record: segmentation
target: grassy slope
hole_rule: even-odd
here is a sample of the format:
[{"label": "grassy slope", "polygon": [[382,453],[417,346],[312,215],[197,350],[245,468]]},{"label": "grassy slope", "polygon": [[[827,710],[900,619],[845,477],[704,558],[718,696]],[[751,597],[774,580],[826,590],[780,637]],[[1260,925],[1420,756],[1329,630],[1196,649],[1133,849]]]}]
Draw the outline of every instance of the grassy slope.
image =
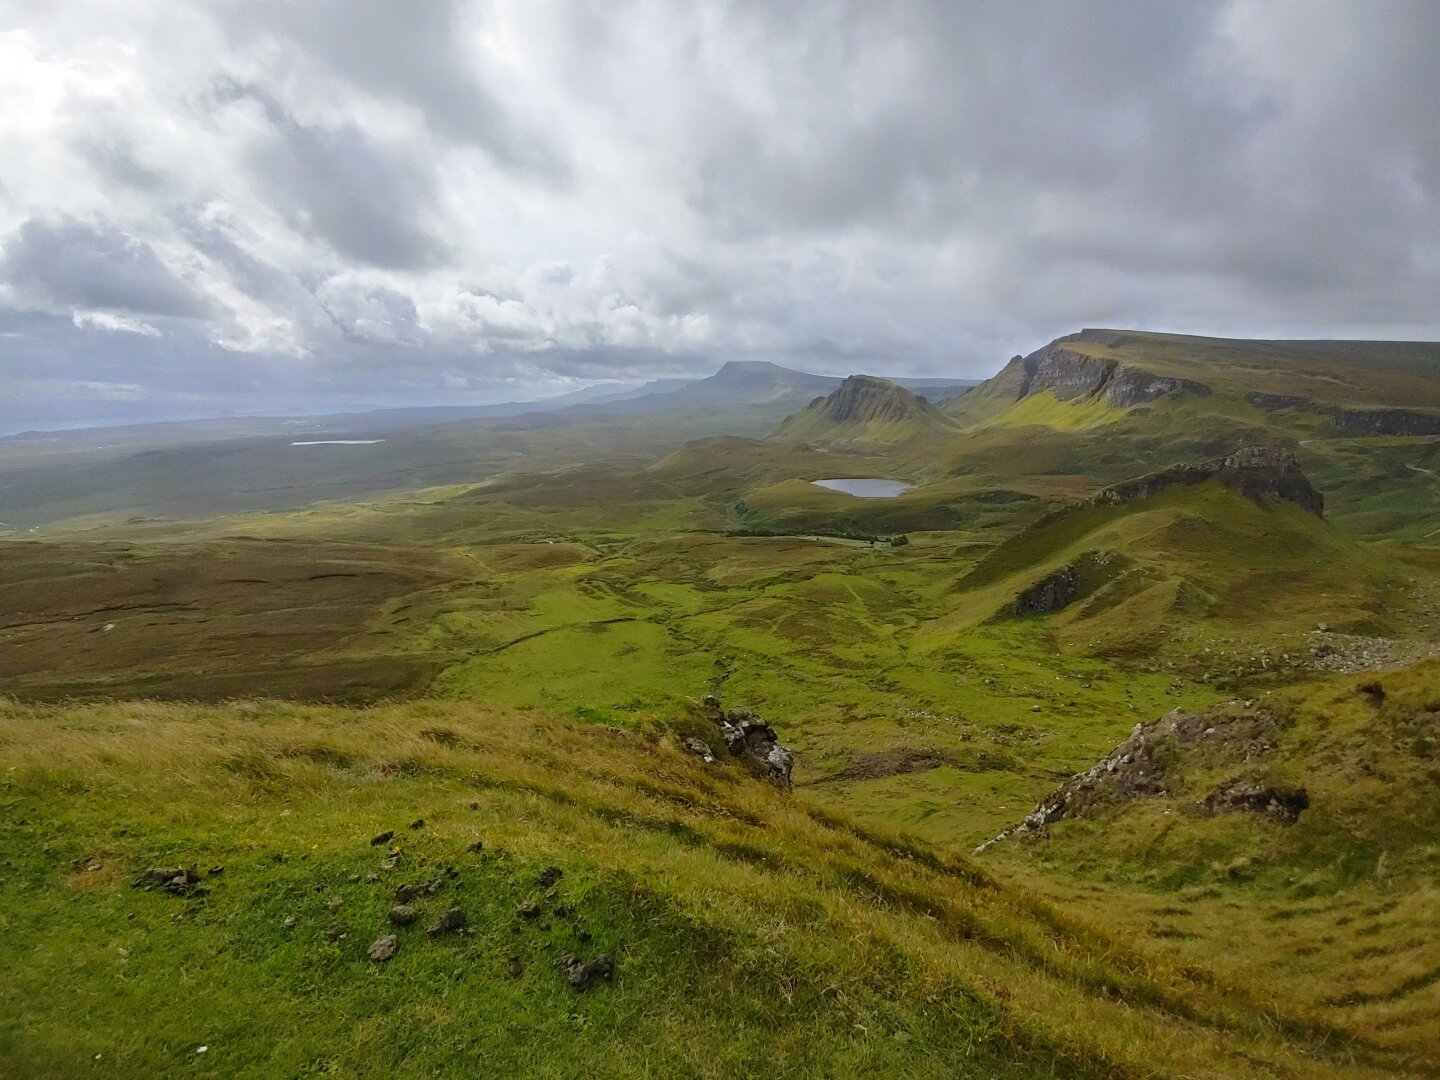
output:
[{"label": "grassy slope", "polygon": [[[358,712],[252,702],[211,709],[143,703],[54,708],[0,705],[0,828],[4,837],[0,916],[7,943],[0,982],[0,1072],[24,1076],[209,1074],[233,1077],[314,1074],[599,1076],[862,1075],[953,1076],[1366,1076],[1389,1070],[1382,1051],[1262,1007],[1248,989],[1134,950],[970,869],[753,782],[736,768],[706,767],[668,742],[471,706],[419,704]],[[395,883],[440,882],[389,965],[368,964],[364,950],[382,932]],[[224,865],[205,898],[186,899],[126,887],[139,869],[188,862]],[[614,953],[617,979],[578,996],[552,967],[558,953]],[[453,904],[466,909],[466,931],[434,940],[420,927]],[[396,828],[394,866],[369,837]],[[547,864],[565,873],[549,893],[536,880]],[[515,908],[534,899],[544,914],[524,921]]]},{"label": "grassy slope", "polygon": [[[1024,871],[1025,880],[1049,895],[1112,920],[1128,907],[1133,933],[1239,978],[1267,978],[1318,1016],[1413,1055],[1415,1064],[1440,1065],[1432,1021],[1440,1002],[1440,942],[1432,932],[1440,864],[1440,802],[1434,795],[1440,772],[1436,719],[1440,714],[1440,663],[1432,662],[1402,672],[1300,683],[1264,696],[1264,704],[1283,718],[1271,752],[1249,763],[1216,751],[1180,757],[1168,784],[1174,795],[1122,804],[1093,819],[1052,824],[1044,841],[995,848],[995,861]],[[1245,814],[1208,818],[1192,812],[1194,802],[1233,777],[1259,775],[1273,785],[1306,787],[1311,807],[1289,828]]]}]

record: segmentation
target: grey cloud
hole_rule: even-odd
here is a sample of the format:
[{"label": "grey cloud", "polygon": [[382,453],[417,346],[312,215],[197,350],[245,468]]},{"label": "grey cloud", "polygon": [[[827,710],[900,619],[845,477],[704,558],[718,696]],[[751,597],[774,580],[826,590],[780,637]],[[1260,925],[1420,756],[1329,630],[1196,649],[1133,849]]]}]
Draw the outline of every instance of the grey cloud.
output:
[{"label": "grey cloud", "polygon": [[551,146],[537,133],[518,122],[482,81],[485,73],[467,46],[467,21],[478,22],[484,9],[450,0],[401,5],[384,0],[318,0],[297,5],[279,0],[249,1],[224,8],[228,33],[248,46],[265,39],[284,41],[298,48],[306,62],[322,65],[363,91],[411,104],[443,135],[482,147],[501,163],[550,182],[563,180],[568,170]]},{"label": "grey cloud", "polygon": [[271,124],[271,134],[251,151],[257,178],[267,188],[273,208],[299,230],[323,240],[342,257],[390,270],[421,270],[444,262],[451,252],[425,225],[436,197],[435,177],[427,164],[413,160],[396,148],[383,146],[353,124],[324,127],[301,123],[266,91],[228,82],[217,84],[217,98],[226,103],[250,100],[259,104]]},{"label": "grey cloud", "polygon": [[201,318],[213,313],[213,306],[172,272],[147,244],[107,224],[65,219],[52,222],[28,220],[5,243],[0,277],[22,295],[51,306],[121,311],[146,316]]},{"label": "grey cloud", "polygon": [[[1440,333],[1440,124],[1439,6],[1424,0],[1250,0],[920,3],[552,3],[238,2],[184,9],[187,49],[178,52],[148,9],[76,0],[30,22],[38,56],[68,88],[51,128],[0,125],[0,232],[9,232],[1,273],[16,305],[111,310],[159,320],[164,337],[105,331],[105,320],[47,322],[44,339],[76,382],[239,400],[268,382],[320,402],[342,393],[399,400],[510,397],[579,379],[698,374],[729,358],[759,358],[822,370],[979,375],[1056,334],[1103,323],[1202,333],[1433,337]],[[125,44],[114,80],[89,84],[88,21]],[[0,348],[9,371],[41,361],[7,341]]]}]

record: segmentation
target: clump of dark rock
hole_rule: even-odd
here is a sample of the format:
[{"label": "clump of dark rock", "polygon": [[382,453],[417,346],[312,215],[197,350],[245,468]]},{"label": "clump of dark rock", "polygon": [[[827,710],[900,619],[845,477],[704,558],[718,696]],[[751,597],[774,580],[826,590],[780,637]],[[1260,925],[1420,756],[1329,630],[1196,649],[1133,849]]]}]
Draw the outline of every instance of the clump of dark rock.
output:
[{"label": "clump of dark rock", "polygon": [[466,917],[462,909],[457,907],[450,909],[427,928],[427,934],[433,937],[453,932],[465,926]]},{"label": "clump of dark rock", "polygon": [[1018,595],[1012,605],[1011,612],[1016,616],[1031,614],[1046,614],[1066,607],[1076,598],[1080,587],[1080,576],[1077,566],[1067,565],[1026,589]]},{"label": "clump of dark rock", "polygon": [[394,935],[387,935],[378,939],[369,947],[367,955],[372,962],[381,963],[386,962],[394,957],[398,949],[398,938]]},{"label": "clump of dark rock", "polygon": [[407,904],[398,904],[391,908],[388,914],[388,918],[391,923],[400,927],[407,927],[414,923],[418,914],[415,908]]},{"label": "clump of dark rock", "polygon": [[207,876],[217,876],[223,874],[225,869],[224,865],[216,865],[210,867],[207,871]]},{"label": "clump of dark rock", "polygon": [[418,897],[420,891],[415,887],[408,884],[402,884],[397,886],[394,892],[394,898],[398,904],[408,904]]},{"label": "clump of dark rock", "polygon": [[332,942],[337,942],[343,939],[347,935],[348,929],[345,925],[337,921],[329,924],[323,932],[326,940]]},{"label": "clump of dark rock", "polygon": [[563,877],[563,872],[559,867],[551,866],[545,869],[538,875],[537,882],[541,888],[548,888],[554,885]]},{"label": "clump of dark rock", "polygon": [[176,895],[189,897],[205,895],[209,890],[199,884],[200,878],[196,864],[186,867],[150,868],[138,875],[132,882],[132,887],[144,888],[148,891],[158,889]]},{"label": "clump of dark rock", "polygon": [[394,836],[394,831],[384,831],[373,837],[370,842],[372,846],[380,846],[389,842]]},{"label": "clump of dark rock", "polygon": [[1384,702],[1386,695],[1383,685],[1378,681],[1370,681],[1358,687],[1360,693],[1366,697],[1371,703],[1377,706]]},{"label": "clump of dark rock", "polygon": [[611,956],[604,954],[589,960],[583,960],[572,954],[566,954],[556,964],[566,975],[570,986],[578,991],[588,990],[598,979],[612,980],[616,966]]},{"label": "clump of dark rock", "polygon": [[776,731],[758,715],[747,709],[724,710],[718,698],[707,694],[702,704],[707,716],[716,726],[729,752],[743,762],[754,772],[782,790],[789,790],[792,785],[793,756],[790,750],[779,743]]},{"label": "clump of dark rock", "polygon": [[484,843],[480,840],[476,840],[467,847],[467,852],[474,854],[482,853],[484,849]]},{"label": "clump of dark rock", "polygon": [[409,824],[409,829],[416,830],[423,828],[425,825],[425,821],[423,818],[419,818]]},{"label": "clump of dark rock", "polygon": [[1269,710],[1248,703],[1232,703],[1197,713],[1178,708],[1147,724],[1137,724],[1125,741],[1089,769],[1072,777],[1038,804],[1020,823],[975,849],[977,853],[1008,837],[1043,834],[1047,826],[1064,818],[1086,816],[1111,803],[1149,796],[1171,795],[1171,773],[1179,768],[1186,753],[1209,747],[1222,749],[1227,756],[1248,762],[1269,752],[1281,719]]},{"label": "clump of dark rock", "polygon": [[1287,824],[1293,824],[1309,806],[1308,794],[1304,788],[1279,788],[1254,780],[1239,780],[1214,791],[1201,802],[1200,807],[1204,812],[1212,815],[1237,812],[1260,813]]},{"label": "clump of dark rock", "polygon": [[532,920],[538,917],[542,911],[541,904],[531,901],[517,905],[516,914],[521,918],[527,920]]}]

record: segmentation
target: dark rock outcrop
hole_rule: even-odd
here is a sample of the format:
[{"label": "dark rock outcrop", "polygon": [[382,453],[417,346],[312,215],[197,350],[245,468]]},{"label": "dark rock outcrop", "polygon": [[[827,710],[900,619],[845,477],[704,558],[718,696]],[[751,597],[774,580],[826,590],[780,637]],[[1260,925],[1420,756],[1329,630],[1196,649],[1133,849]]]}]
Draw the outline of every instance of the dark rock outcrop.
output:
[{"label": "dark rock outcrop", "polygon": [[1067,606],[1076,598],[1079,591],[1080,577],[1078,567],[1069,564],[1026,589],[1017,596],[1012,606],[1011,613],[1016,616],[1051,613]]},{"label": "dark rock outcrop", "polygon": [[734,709],[726,712],[716,697],[709,695],[702,701],[707,717],[717,726],[720,735],[730,753],[741,760],[753,773],[764,778],[782,790],[790,790],[793,756],[789,749],[779,743],[777,732],[757,714],[745,709]]},{"label": "dark rock outcrop", "polygon": [[1214,479],[1240,494],[1250,498],[1268,498],[1290,502],[1317,516],[1323,516],[1324,498],[1311,485],[1294,453],[1282,447],[1252,446],[1242,448],[1227,457],[1199,463],[1180,465],[1110,486],[1093,497],[1091,502],[1097,505],[1119,505],[1151,497],[1172,486],[1197,484]]},{"label": "dark rock outcrop", "polygon": [[[1176,709],[1147,724],[1137,724],[1129,737],[1104,758],[1082,773],[1077,773],[1037,805],[1022,821],[976,849],[976,854],[1008,837],[1042,833],[1048,825],[1066,818],[1089,816],[1102,807],[1138,798],[1170,795],[1187,750],[1222,747],[1228,756],[1247,762],[1269,752],[1279,719],[1268,710],[1231,704],[1200,712]],[[1257,809],[1283,821],[1293,822],[1296,817],[1269,810],[1270,799],[1250,794],[1249,781],[1239,781],[1208,796],[1199,806],[1206,813],[1220,813],[1232,810]],[[1256,788],[1273,794],[1279,807],[1295,807],[1294,793]]]},{"label": "dark rock outcrop", "polygon": [[1211,793],[1200,803],[1200,809],[1211,815],[1238,812],[1260,813],[1291,825],[1297,821],[1300,813],[1309,807],[1309,799],[1305,788],[1278,788],[1253,779],[1246,779],[1233,782]]}]

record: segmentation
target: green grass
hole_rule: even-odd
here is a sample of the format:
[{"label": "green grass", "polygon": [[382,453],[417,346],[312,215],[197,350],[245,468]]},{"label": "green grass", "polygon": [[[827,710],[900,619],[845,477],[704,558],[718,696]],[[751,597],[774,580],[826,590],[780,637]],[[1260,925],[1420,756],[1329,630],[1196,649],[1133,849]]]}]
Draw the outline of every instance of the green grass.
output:
[{"label": "green grass", "polygon": [[[55,708],[0,704],[4,875],[0,882],[0,923],[7,941],[0,992],[0,1070],[10,1075],[322,1075],[730,1076],[738,1073],[813,1076],[1383,1075],[1386,1055],[1262,1004],[1247,986],[1182,968],[1072,920],[969,867],[750,779],[737,767],[705,766],[660,738],[438,702],[356,712],[255,702],[208,709],[144,703]],[[438,882],[389,965],[369,964],[365,948],[382,933],[396,883]],[[188,899],[128,887],[146,866],[191,863],[225,867],[205,880],[209,895]],[[617,978],[581,995],[553,967],[560,953],[613,954]],[[466,910],[465,931],[432,939],[420,927],[451,905]],[[564,873],[549,893],[536,880],[550,864]],[[518,904],[541,903],[540,918],[519,918]],[[393,853],[369,837],[394,829]]]},{"label": "green grass", "polygon": [[[1440,979],[1440,946],[1428,927],[1440,864],[1440,800],[1435,793],[1440,761],[1433,729],[1440,707],[1440,661],[1399,672],[1305,682],[1263,697],[1263,705],[1283,718],[1271,751],[1250,761],[1222,752],[1185,751],[1166,782],[1171,795],[1118,805],[1095,818],[1056,822],[1040,842],[1002,845],[983,861],[1013,865],[1046,895],[1111,922],[1123,908],[1157,914],[1134,918],[1135,933],[1145,939],[1170,941],[1181,954],[1241,978],[1265,972],[1319,1021],[1342,1025],[1379,1044],[1411,1054],[1416,1068],[1435,1053],[1433,1020]],[[1291,827],[1243,814],[1207,817],[1194,813],[1194,802],[1232,778],[1259,775],[1275,785],[1306,787],[1311,805]]]}]

